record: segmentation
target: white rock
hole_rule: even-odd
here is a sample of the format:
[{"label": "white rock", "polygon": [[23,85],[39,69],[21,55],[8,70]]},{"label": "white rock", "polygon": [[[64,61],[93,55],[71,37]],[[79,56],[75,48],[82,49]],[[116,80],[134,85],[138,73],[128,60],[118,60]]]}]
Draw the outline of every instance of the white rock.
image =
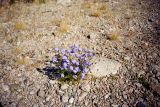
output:
[{"label": "white rock", "polygon": [[93,58],[92,63],[93,61],[93,64],[91,68],[91,72],[93,76],[98,77],[102,77],[109,76],[111,74],[116,74],[119,69],[120,69],[121,65],[120,63],[114,60],[105,58],[104,57],[98,58],[94,57],[96,58]]},{"label": "white rock", "polygon": [[81,87],[82,90],[88,92],[90,91],[90,85],[88,84],[82,84]]},{"label": "white rock", "polygon": [[74,98],[72,96],[69,100],[69,102],[71,105],[74,101]]},{"label": "white rock", "polygon": [[68,102],[69,97],[67,95],[63,95],[65,96],[62,96],[62,102],[66,103],[67,102]]},{"label": "white rock", "polygon": [[142,84],[141,84],[137,82],[137,83],[134,84],[138,87],[142,87]]},{"label": "white rock", "polygon": [[66,6],[70,5],[71,1],[72,0],[57,0],[57,4],[62,4],[60,5]]},{"label": "white rock", "polygon": [[55,80],[50,80],[49,83],[53,85],[57,83],[57,81]]},{"label": "white rock", "polygon": [[61,86],[61,90],[66,90],[67,89],[69,85],[67,84],[62,84]]},{"label": "white rock", "polygon": [[128,105],[127,104],[123,104],[122,107],[128,107]]},{"label": "white rock", "polygon": [[112,107],[118,107],[118,105],[114,104],[112,104]]},{"label": "white rock", "polygon": [[83,100],[87,95],[89,93],[86,92],[82,92],[84,93],[80,93],[82,94],[80,95],[78,100],[79,102]]},{"label": "white rock", "polygon": [[9,92],[10,92],[10,89],[8,85],[6,85],[2,84],[2,88],[3,86],[4,91]]},{"label": "white rock", "polygon": [[111,94],[112,93],[109,93],[105,95],[104,98],[107,99],[108,99]]}]

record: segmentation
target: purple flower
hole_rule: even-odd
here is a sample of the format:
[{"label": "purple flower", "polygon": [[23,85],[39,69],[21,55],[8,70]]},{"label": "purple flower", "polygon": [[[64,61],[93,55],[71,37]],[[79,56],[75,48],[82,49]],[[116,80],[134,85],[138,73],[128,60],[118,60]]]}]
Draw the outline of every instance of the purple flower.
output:
[{"label": "purple flower", "polygon": [[76,48],[73,48],[71,52],[71,53],[75,53],[76,52]]},{"label": "purple flower", "polygon": [[63,56],[62,58],[63,60],[67,60],[68,59],[67,56]]},{"label": "purple flower", "polygon": [[57,48],[54,49],[56,53],[57,52],[60,50]]},{"label": "purple flower", "polygon": [[72,51],[70,50],[66,50],[66,53],[70,53]]},{"label": "purple flower", "polygon": [[69,67],[70,71],[73,71],[73,66],[71,66]]},{"label": "purple flower", "polygon": [[57,62],[57,58],[53,57],[55,58],[52,58],[52,62],[55,63],[53,62]]},{"label": "purple flower", "polygon": [[91,63],[87,61],[84,61],[83,65],[84,64],[86,66],[91,66]]},{"label": "purple flower", "polygon": [[79,67],[77,67],[72,71],[76,74],[79,70]]},{"label": "purple flower", "polygon": [[85,77],[86,73],[82,73],[81,78],[82,79]]},{"label": "purple flower", "polygon": [[74,56],[76,54],[74,53],[70,53],[71,56]]},{"label": "purple flower", "polygon": [[75,44],[74,47],[77,48],[80,46],[77,44]]},{"label": "purple flower", "polygon": [[62,48],[61,52],[64,56],[65,53],[65,50],[63,49]]},{"label": "purple flower", "polygon": [[64,69],[65,68],[66,69],[68,65],[67,64],[65,61],[62,65]]},{"label": "purple flower", "polygon": [[78,51],[82,51],[82,48],[78,48]]},{"label": "purple flower", "polygon": [[64,61],[68,62],[66,63],[70,63],[70,61],[68,59]]},{"label": "purple flower", "polygon": [[76,64],[76,60],[72,60],[72,63],[75,64]]},{"label": "purple flower", "polygon": [[82,71],[84,73],[88,72],[87,71],[86,68],[83,68]]},{"label": "purple flower", "polygon": [[82,56],[78,54],[74,55],[78,58],[80,58]]},{"label": "purple flower", "polygon": [[78,60],[75,64],[78,66],[79,64]]}]

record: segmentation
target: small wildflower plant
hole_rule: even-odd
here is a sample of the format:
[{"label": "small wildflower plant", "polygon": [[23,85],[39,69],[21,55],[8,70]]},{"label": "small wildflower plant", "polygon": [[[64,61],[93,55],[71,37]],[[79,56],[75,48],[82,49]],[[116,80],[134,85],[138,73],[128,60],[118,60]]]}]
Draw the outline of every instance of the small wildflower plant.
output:
[{"label": "small wildflower plant", "polygon": [[60,75],[60,78],[58,78],[62,81],[74,81],[78,80],[77,81],[84,78],[87,73],[89,72],[89,68],[91,65],[91,63],[89,62],[91,58],[95,56],[95,54],[85,49],[80,48],[78,45],[75,45],[71,46],[67,49],[63,49],[55,48],[55,53],[56,53],[54,57],[52,58],[52,62],[54,66],[54,67],[58,70],[54,71]]}]

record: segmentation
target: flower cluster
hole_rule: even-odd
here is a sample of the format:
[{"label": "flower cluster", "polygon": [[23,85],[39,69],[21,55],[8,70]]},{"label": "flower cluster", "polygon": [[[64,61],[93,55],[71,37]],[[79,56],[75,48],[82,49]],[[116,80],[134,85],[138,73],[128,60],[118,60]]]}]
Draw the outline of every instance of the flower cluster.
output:
[{"label": "flower cluster", "polygon": [[70,79],[71,79],[71,78],[76,80],[80,78],[83,79],[87,73],[89,68],[91,65],[92,64],[88,61],[94,56],[96,55],[91,52],[85,49],[80,48],[78,45],[72,45],[74,46],[70,46],[69,49],[63,49],[55,48],[55,53],[56,53],[52,60],[52,62],[56,67],[57,70],[58,68],[58,72],[61,76],[61,78]]}]

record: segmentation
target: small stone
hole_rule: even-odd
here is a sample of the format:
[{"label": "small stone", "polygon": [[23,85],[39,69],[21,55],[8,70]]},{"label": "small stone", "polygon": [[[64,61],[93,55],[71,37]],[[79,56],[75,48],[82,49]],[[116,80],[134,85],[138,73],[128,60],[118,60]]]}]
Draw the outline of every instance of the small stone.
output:
[{"label": "small stone", "polygon": [[32,90],[30,93],[32,95],[34,95],[36,92]]},{"label": "small stone", "polygon": [[123,95],[123,98],[126,99],[127,99],[127,95]]},{"label": "small stone", "polygon": [[82,92],[84,93],[81,93],[78,100],[79,102],[83,100],[87,95],[89,93],[86,92]]},{"label": "small stone", "polygon": [[11,66],[7,66],[6,69],[7,71],[11,71],[12,70]]},{"label": "small stone", "polygon": [[124,60],[130,60],[130,57],[126,56],[125,55]]},{"label": "small stone", "polygon": [[60,4],[64,6],[67,6],[71,4],[71,0],[57,0],[57,4]]},{"label": "small stone", "polygon": [[74,101],[74,98],[72,96],[69,100],[69,102],[71,105]]},{"label": "small stone", "polygon": [[107,99],[110,97],[111,93],[108,93],[107,96],[106,94],[104,98]]},{"label": "small stone", "polygon": [[63,91],[59,90],[58,89],[57,93],[62,96],[64,93]]},{"label": "small stone", "polygon": [[160,95],[160,85],[158,84],[151,84],[151,86],[152,90],[156,92],[156,93]]},{"label": "small stone", "polygon": [[39,105],[37,104],[35,104],[31,107],[39,107]]},{"label": "small stone", "polygon": [[69,97],[67,95],[63,95],[65,96],[62,96],[62,102],[66,103],[67,102],[68,102]]},{"label": "small stone", "polygon": [[90,85],[88,84],[82,84],[81,87],[82,90],[88,92],[90,91]]},{"label": "small stone", "polygon": [[118,107],[118,105],[114,104],[112,104],[112,107]]},{"label": "small stone", "polygon": [[43,90],[38,90],[38,96],[43,98],[45,95],[45,91]]},{"label": "small stone", "polygon": [[92,59],[92,62],[93,64],[91,68],[91,74],[96,77],[102,77],[109,76],[111,74],[116,74],[120,68],[121,66],[122,65],[118,62],[114,60],[105,58],[104,57],[98,58],[97,59],[96,57]]},{"label": "small stone", "polygon": [[138,83],[136,83],[134,84],[138,87],[142,87],[142,84]]},{"label": "small stone", "polygon": [[123,104],[122,107],[128,107],[128,105],[127,104]]},{"label": "small stone", "polygon": [[66,90],[67,89],[69,85],[68,84],[64,84],[62,85],[61,86],[61,90]]},{"label": "small stone", "polygon": [[2,84],[2,88],[3,86],[4,91],[9,92],[10,92],[10,89],[8,85],[6,85]]},{"label": "small stone", "polygon": [[51,96],[47,96],[46,99],[46,101],[49,101],[51,98]]},{"label": "small stone", "polygon": [[55,80],[50,80],[49,83],[53,85],[57,83],[57,81]]}]

